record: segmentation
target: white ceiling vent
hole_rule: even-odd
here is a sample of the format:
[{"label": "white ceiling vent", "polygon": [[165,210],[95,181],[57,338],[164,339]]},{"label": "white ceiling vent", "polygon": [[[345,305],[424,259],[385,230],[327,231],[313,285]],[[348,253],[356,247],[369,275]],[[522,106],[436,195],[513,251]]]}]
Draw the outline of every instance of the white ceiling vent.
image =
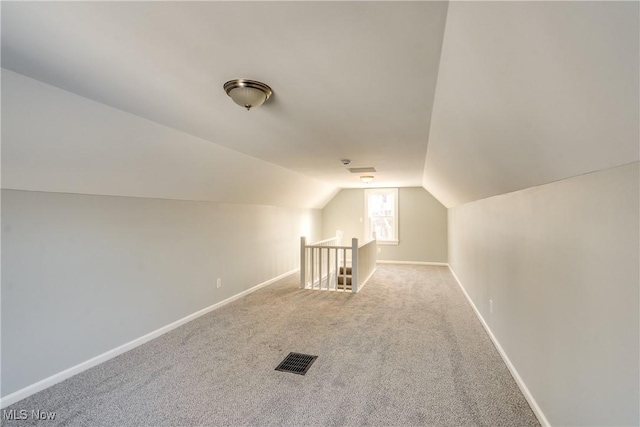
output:
[{"label": "white ceiling vent", "polygon": [[363,173],[376,172],[376,169],[373,167],[363,167],[359,168],[349,168],[348,170],[352,173],[358,173],[356,174]]}]

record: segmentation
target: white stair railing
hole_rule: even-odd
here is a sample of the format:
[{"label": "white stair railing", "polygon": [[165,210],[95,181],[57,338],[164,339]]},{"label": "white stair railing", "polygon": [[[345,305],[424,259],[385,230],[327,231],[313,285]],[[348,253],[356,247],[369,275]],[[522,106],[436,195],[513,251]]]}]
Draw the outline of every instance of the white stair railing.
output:
[{"label": "white stair railing", "polygon": [[341,246],[342,235],[340,232],[334,237],[310,244],[306,244],[306,237],[301,236],[300,257],[300,289],[307,289],[358,292],[374,272],[376,267],[377,247],[375,238],[359,247],[357,238],[353,238],[350,246]]}]

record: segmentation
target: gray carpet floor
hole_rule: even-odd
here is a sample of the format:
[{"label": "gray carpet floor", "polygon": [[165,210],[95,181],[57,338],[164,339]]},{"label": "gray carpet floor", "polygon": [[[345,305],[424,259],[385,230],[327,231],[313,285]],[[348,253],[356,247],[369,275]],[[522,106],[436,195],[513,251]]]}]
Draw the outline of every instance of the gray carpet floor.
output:
[{"label": "gray carpet floor", "polygon": [[[349,425],[526,426],[539,424],[496,350],[446,267],[381,265],[360,294],[297,289],[297,276],[289,277],[193,321],[150,342],[6,408],[57,412],[55,422],[5,421],[3,425],[135,426],[264,425]],[[291,351],[319,356],[305,376],[274,371],[279,362]]]}]

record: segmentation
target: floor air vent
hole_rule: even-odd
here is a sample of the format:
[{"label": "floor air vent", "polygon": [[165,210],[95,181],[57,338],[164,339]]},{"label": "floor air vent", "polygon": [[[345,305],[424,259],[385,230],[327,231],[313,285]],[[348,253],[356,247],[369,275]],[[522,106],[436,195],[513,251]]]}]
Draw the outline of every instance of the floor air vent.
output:
[{"label": "floor air vent", "polygon": [[284,372],[288,372],[297,374],[301,375],[305,375],[308,370],[318,356],[307,355],[298,353],[291,352],[278,366],[275,370]]}]

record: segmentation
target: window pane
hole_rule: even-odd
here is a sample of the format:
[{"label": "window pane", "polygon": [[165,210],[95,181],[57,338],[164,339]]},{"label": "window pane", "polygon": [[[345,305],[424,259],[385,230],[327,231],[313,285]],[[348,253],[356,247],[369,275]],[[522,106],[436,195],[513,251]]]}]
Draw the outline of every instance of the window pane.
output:
[{"label": "window pane", "polygon": [[368,213],[370,224],[369,229],[371,233],[375,232],[377,239],[386,240],[395,240],[394,229],[395,204],[394,195],[390,194],[370,194],[368,198]]},{"label": "window pane", "polygon": [[376,233],[376,238],[382,240],[394,240],[393,231],[393,218],[389,217],[378,217],[376,218],[371,218],[370,226],[370,230]]},{"label": "window pane", "polygon": [[394,199],[393,195],[387,194],[376,194],[369,196],[369,205],[368,207],[369,217],[390,216],[395,216],[394,207]]}]

